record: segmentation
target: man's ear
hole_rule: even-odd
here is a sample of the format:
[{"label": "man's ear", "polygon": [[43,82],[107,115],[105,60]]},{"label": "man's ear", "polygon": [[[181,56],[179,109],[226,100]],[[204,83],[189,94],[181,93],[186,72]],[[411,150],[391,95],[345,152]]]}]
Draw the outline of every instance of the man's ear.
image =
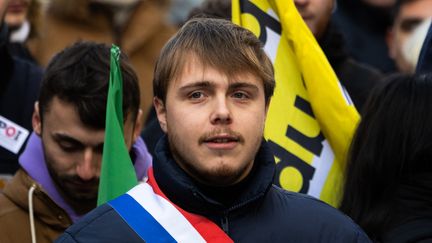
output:
[{"label": "man's ear", "polygon": [[159,123],[162,129],[166,134],[167,131],[167,126],[166,113],[166,109],[165,105],[162,100],[157,97],[154,97],[153,102],[156,112]]},{"label": "man's ear", "polygon": [[39,136],[41,136],[42,128],[40,112],[39,105],[38,101],[36,101],[34,105],[34,109],[32,117],[32,125],[34,133],[38,135]]},{"label": "man's ear", "polygon": [[142,130],[143,120],[143,114],[142,109],[139,109],[137,115],[135,122],[135,124],[133,134],[133,142],[134,144],[136,140],[140,135]]}]

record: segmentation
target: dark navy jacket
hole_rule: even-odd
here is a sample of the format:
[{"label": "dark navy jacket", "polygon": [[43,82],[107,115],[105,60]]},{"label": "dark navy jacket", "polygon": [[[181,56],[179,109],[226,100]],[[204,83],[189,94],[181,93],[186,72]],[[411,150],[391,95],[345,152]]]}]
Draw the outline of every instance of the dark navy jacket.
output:
[{"label": "dark navy jacket", "polygon": [[432,24],[429,28],[427,35],[423,43],[418,62],[416,69],[416,74],[428,74],[432,73]]},{"label": "dark navy jacket", "polygon": [[[263,143],[255,159],[254,169],[247,179],[247,183],[237,195],[231,198],[230,205],[226,206],[201,189],[200,185],[185,173],[173,160],[169,151],[166,137],[162,137],[156,148],[156,159],[154,163],[154,176],[160,188],[171,201],[187,211],[205,216],[217,224],[236,242],[358,242],[370,242],[362,230],[350,219],[335,209],[320,201],[305,195],[286,191],[271,184],[275,170],[275,163],[267,145]],[[75,225],[71,226],[56,242],[60,243],[69,242],[142,242],[115,211],[106,204],[95,209]]]},{"label": "dark navy jacket", "polygon": [[[3,26],[0,26],[0,68],[1,72],[0,85],[0,115],[27,129],[27,130],[32,131],[31,119],[35,102],[38,97],[42,75],[42,69],[27,61],[20,59],[11,56],[8,50],[4,39],[6,35],[5,33],[7,30],[4,24]],[[9,174],[13,175],[19,167],[18,162],[18,155],[7,150],[0,146],[0,174]],[[24,144],[21,149],[21,152],[25,146]]]}]

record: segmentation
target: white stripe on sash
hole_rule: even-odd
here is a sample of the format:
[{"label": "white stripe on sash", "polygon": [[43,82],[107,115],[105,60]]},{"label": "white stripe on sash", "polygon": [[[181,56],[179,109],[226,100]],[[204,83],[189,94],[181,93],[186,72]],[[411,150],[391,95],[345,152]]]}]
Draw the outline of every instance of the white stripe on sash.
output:
[{"label": "white stripe on sash", "polygon": [[164,198],[156,194],[148,183],[141,183],[133,188],[129,191],[127,193],[133,198],[150,214],[154,217],[177,242],[205,242],[205,240],[182,214],[169,202]]}]

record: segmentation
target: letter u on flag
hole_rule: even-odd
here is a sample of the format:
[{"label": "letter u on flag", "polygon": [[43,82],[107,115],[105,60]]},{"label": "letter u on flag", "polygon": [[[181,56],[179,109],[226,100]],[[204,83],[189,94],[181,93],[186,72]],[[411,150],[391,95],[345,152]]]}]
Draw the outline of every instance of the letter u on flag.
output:
[{"label": "letter u on flag", "polygon": [[123,122],[123,84],[120,65],[119,66],[120,53],[120,49],[116,46],[112,44],[110,60],[110,76],[107,102],[106,115],[105,136],[104,141],[101,171],[97,204],[100,205],[125,193],[134,186],[138,184],[136,174],[127,148],[125,144]]},{"label": "letter u on flag", "polygon": [[349,97],[338,81],[335,74],[315,39],[297,11],[293,0],[232,0],[232,18],[233,22],[250,30],[257,35],[262,42],[265,50],[273,63],[275,70],[276,89],[269,108],[264,135],[272,148],[276,159],[277,169],[276,184],[288,190],[306,193],[321,199],[334,206],[338,204],[347,151],[357,124],[359,116]]}]

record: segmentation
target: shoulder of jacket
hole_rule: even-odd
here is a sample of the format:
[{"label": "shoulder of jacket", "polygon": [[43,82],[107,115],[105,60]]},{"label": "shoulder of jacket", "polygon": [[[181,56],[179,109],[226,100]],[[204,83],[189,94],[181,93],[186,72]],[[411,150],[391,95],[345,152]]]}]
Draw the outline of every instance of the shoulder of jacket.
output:
[{"label": "shoulder of jacket", "polygon": [[70,234],[75,234],[81,231],[88,226],[93,224],[95,221],[102,220],[106,221],[110,219],[111,217],[110,213],[115,212],[115,210],[108,204],[104,204],[89,212],[84,218],[80,219],[79,223],[73,225],[66,230]]}]

